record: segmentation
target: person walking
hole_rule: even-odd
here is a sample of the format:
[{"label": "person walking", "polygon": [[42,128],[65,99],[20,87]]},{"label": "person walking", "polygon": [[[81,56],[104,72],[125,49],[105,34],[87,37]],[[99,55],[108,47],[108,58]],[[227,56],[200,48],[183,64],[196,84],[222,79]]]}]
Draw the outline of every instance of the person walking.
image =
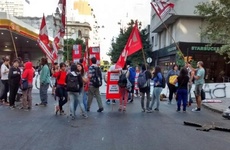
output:
[{"label": "person walking", "polygon": [[48,102],[48,90],[50,82],[50,70],[48,64],[47,58],[42,58],[41,60],[41,64],[42,68],[41,66],[40,77],[40,97],[41,103],[35,105],[46,106]]},{"label": "person walking", "polygon": [[9,103],[7,99],[7,95],[9,91],[9,84],[8,80],[9,82],[8,78],[10,65],[9,62],[10,64],[10,59],[8,57],[4,57],[3,60],[3,64],[1,66],[1,80],[4,87],[3,96],[2,94],[1,101],[4,103],[2,104],[9,105]]},{"label": "person walking", "polygon": [[[204,78],[205,76],[205,69],[203,68],[203,64],[204,65],[202,61],[198,61],[197,64],[198,69],[196,71],[196,75],[194,76],[195,82],[195,92],[197,107],[193,109],[192,110],[192,111],[197,112],[201,111],[201,93],[203,85],[205,82]],[[191,66],[190,64],[190,68],[194,70]]]},{"label": "person walking", "polygon": [[8,77],[9,81],[9,87],[10,91],[9,98],[10,106],[11,108],[15,108],[15,102],[17,93],[19,88],[21,77],[21,72],[19,66],[19,59],[18,61],[17,59],[13,61],[13,66],[9,69],[9,73]]},{"label": "person walking", "polygon": [[63,108],[63,107],[67,102],[68,98],[66,88],[66,75],[67,77],[66,64],[64,63],[60,63],[60,69],[59,71],[54,73],[53,76],[54,77],[55,77],[57,81],[56,94],[57,98],[58,96],[59,102],[58,100],[58,105],[55,106],[55,113],[57,114],[59,111],[60,115],[61,115],[65,114]]},{"label": "person walking", "polygon": [[175,82],[175,81],[179,74],[178,65],[174,64],[172,68],[168,73],[166,80],[169,90],[169,102],[167,103],[171,104],[173,96],[174,93],[175,95],[177,88],[178,84],[176,83]]},{"label": "person walking", "polygon": [[24,64],[24,70],[22,74],[22,80],[27,80],[28,84],[28,88],[27,89],[22,91],[22,105],[21,109],[30,110],[32,107],[32,94],[33,82],[33,78],[35,73],[34,71],[32,62],[29,61]]},{"label": "person walking", "polygon": [[187,105],[188,89],[189,78],[187,69],[186,68],[182,68],[179,75],[175,81],[176,82],[178,83],[177,96],[177,111],[179,112],[181,109],[181,101],[183,101],[183,110],[185,113]]},{"label": "person walking", "polygon": [[76,113],[77,106],[79,103],[79,106],[82,112],[82,116],[86,118],[87,118],[86,112],[84,111],[83,107],[84,107],[82,103],[81,96],[80,96],[82,91],[83,85],[83,80],[81,74],[77,68],[81,68],[73,63],[70,68],[70,70],[71,72],[67,74],[66,79],[66,85],[69,98],[70,102],[70,115],[72,118],[72,120],[74,120],[76,116],[75,111]]},{"label": "person walking", "polygon": [[[147,112],[151,111],[149,110],[150,96],[150,81],[152,77],[151,72],[148,70],[147,69],[145,64],[142,65],[142,70],[139,74],[137,81],[138,86],[141,94],[141,102],[142,112],[145,112],[147,108]],[[146,108],[144,104],[145,94],[146,94],[147,99],[146,104]]]},{"label": "person walking", "polygon": [[102,84],[102,74],[100,69],[97,65],[96,62],[97,64],[97,59],[94,57],[92,57],[91,60],[92,64],[89,68],[89,76],[90,80],[89,87],[88,99],[87,106],[87,111],[90,111],[91,104],[92,104],[93,97],[96,97],[99,109],[98,108],[97,112],[102,112],[104,110],[100,94],[99,88]]},{"label": "person walking", "polygon": [[158,111],[159,111],[160,99],[160,95],[162,91],[163,81],[163,76],[161,72],[161,69],[158,65],[156,68],[155,66],[155,70],[153,78],[154,83],[154,87],[152,96],[152,100],[150,108],[151,111],[153,107],[153,106],[155,103],[156,101],[157,103],[156,108],[153,110]]},{"label": "person walking", "polygon": [[132,103],[134,99],[134,94],[135,82],[136,72],[135,68],[131,66],[131,61],[127,61],[127,68],[129,72],[129,77],[128,78],[132,85],[132,87],[130,91],[129,90],[128,101],[130,103]]},{"label": "person walking", "polygon": [[80,74],[82,78],[83,83],[83,87],[81,89],[80,96],[81,94],[81,99],[79,103],[82,113],[83,115],[85,110],[86,112],[87,110],[87,105],[88,89],[88,85],[89,81],[88,77],[87,72],[84,71],[84,68],[82,64],[81,63],[77,63],[77,69]]}]

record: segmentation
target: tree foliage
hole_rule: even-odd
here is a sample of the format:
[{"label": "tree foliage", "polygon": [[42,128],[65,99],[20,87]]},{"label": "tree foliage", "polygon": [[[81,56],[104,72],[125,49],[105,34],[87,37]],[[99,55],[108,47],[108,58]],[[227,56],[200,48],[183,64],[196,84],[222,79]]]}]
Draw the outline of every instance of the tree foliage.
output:
[{"label": "tree foliage", "polygon": [[206,25],[202,31],[202,36],[204,36],[208,38],[212,43],[220,43],[225,45],[222,48],[216,52],[220,53],[219,54],[223,55],[227,62],[230,62],[230,8],[230,1],[228,0],[213,0],[209,2],[205,2],[201,3],[196,6],[196,13],[204,17],[207,24]]},{"label": "tree foliage", "polygon": [[[131,33],[133,27],[136,21],[132,20],[127,24],[127,26],[126,28],[122,28],[120,29],[120,33],[117,38],[113,39],[112,38],[112,42],[110,50],[107,54],[107,55],[111,57],[111,61],[117,61],[125,46]],[[145,55],[146,58],[150,56],[151,56],[151,51],[149,42],[148,37],[149,39],[149,34],[148,34],[146,29],[144,29],[140,31],[141,41],[142,39],[143,48]],[[133,61],[131,62],[135,65],[143,63],[143,55],[141,50],[140,50],[127,58],[127,59]],[[141,28],[141,24],[139,21],[139,29]]]},{"label": "tree foliage", "polygon": [[76,40],[69,38],[71,39],[65,39],[64,42],[64,51],[63,53],[64,57],[64,61],[68,60],[71,61],[72,59],[72,53],[73,45],[78,44],[80,44],[82,47],[82,57],[83,57],[85,50],[86,46],[85,43],[82,39],[76,39]]}]

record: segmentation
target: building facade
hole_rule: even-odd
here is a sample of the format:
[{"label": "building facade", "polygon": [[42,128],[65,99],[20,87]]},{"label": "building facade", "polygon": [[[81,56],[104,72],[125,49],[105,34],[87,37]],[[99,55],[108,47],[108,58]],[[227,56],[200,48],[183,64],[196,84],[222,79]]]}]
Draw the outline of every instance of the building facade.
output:
[{"label": "building facade", "polygon": [[171,69],[172,65],[176,64],[178,59],[178,51],[182,52],[184,56],[195,61],[203,61],[205,66],[206,72],[206,78],[205,76],[207,82],[220,82],[219,75],[220,77],[220,72],[224,72],[224,76],[230,76],[229,65],[226,64],[224,58],[215,52],[217,49],[221,48],[222,44],[210,44],[208,40],[205,37],[201,36],[202,29],[204,28],[206,24],[203,18],[194,13],[196,5],[201,2],[206,2],[209,0],[194,0],[190,1],[178,0],[171,0],[169,1],[175,4],[174,10],[173,10],[161,21],[152,8],[151,13],[151,23],[150,28],[151,32],[150,37],[150,42],[152,46],[153,56],[153,65],[157,65],[161,66],[166,75],[169,69]]},{"label": "building facade", "polygon": [[0,3],[0,12],[5,12],[13,16],[23,16],[24,10],[24,0],[1,0]]}]

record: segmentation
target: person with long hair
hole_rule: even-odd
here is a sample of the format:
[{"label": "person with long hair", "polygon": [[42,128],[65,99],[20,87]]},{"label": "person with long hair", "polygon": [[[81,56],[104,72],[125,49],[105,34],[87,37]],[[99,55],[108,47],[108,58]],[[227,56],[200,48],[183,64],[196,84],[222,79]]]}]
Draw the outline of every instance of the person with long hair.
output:
[{"label": "person with long hair", "polygon": [[155,70],[153,78],[154,83],[154,87],[152,97],[152,102],[150,108],[151,111],[153,107],[153,106],[155,103],[156,101],[157,103],[156,108],[153,110],[158,111],[159,111],[160,99],[160,95],[162,91],[163,81],[163,76],[161,72],[161,68],[158,66],[154,68],[156,69]]},{"label": "person with long hair", "polygon": [[[85,90],[84,85],[81,90],[81,99],[83,99],[78,101],[80,102],[78,102],[81,110],[82,112],[82,114],[85,118],[86,116],[85,110],[86,112],[87,110],[87,98],[88,92]],[[89,81],[88,78],[87,74],[84,70],[84,68],[82,64],[81,63],[77,63],[77,69],[81,76],[82,77],[83,85],[88,84]]]},{"label": "person with long hair", "polygon": [[[121,94],[121,96],[119,100],[119,106],[120,104],[118,111],[123,111],[121,110],[126,111],[126,107],[128,99],[129,92],[126,87],[119,87],[119,90]],[[129,72],[127,68],[127,67],[126,63],[125,66],[122,68],[121,73],[121,74],[125,74],[128,81],[129,73]]]},{"label": "person with long hair", "polygon": [[188,85],[189,81],[188,72],[186,68],[182,68],[179,75],[175,81],[176,84],[176,82],[178,83],[177,96],[177,111],[180,111],[181,109],[181,101],[183,101],[183,110],[185,113],[187,104],[188,89]]},{"label": "person with long hair", "polygon": [[53,76],[54,77],[56,78],[57,82],[56,93],[55,91],[57,98],[58,96],[58,105],[55,106],[55,113],[57,114],[59,111],[60,115],[61,115],[65,114],[63,108],[63,107],[66,103],[68,98],[67,99],[66,83],[66,75],[67,77],[66,64],[64,63],[60,63],[60,70],[54,73]]},{"label": "person with long hair", "polygon": [[172,69],[169,71],[166,79],[167,85],[169,89],[169,104],[171,104],[174,92],[175,93],[176,93],[177,87],[177,83],[175,83],[175,81],[179,74],[178,65],[174,64],[176,65],[173,65]]}]

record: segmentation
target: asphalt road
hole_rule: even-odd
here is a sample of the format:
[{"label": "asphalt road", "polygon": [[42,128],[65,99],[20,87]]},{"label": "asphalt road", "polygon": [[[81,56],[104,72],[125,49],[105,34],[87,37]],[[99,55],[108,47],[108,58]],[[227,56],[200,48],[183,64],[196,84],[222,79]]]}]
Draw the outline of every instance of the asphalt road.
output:
[{"label": "asphalt road", "polygon": [[[34,106],[31,111],[25,111],[17,109],[12,110],[6,106],[0,106],[0,149],[3,150],[85,150],[159,150],[204,150],[230,149],[230,133],[217,131],[204,132],[202,131],[197,131],[195,127],[184,126],[182,121],[189,121],[198,122],[204,124],[209,124],[214,123],[218,125],[230,128],[230,120],[223,119],[219,114],[203,109],[202,112],[197,113],[191,112],[192,107],[190,107],[186,113],[180,112],[181,113],[176,112],[176,104],[169,105],[165,102],[162,102],[160,108],[160,112],[148,113],[141,113],[140,101],[137,98],[132,104],[128,104],[127,112],[123,113],[118,112],[118,102],[114,105],[108,105],[104,104],[105,109],[103,113],[96,113],[97,107],[96,100],[94,100],[93,106],[88,114],[89,118],[85,119],[81,117],[79,113],[76,120],[72,121],[66,116],[54,116],[54,104],[55,102],[50,95],[49,103],[47,107],[42,107]],[[39,98],[37,94],[33,94],[33,103],[39,102]],[[106,98],[102,95],[104,103]]]}]

